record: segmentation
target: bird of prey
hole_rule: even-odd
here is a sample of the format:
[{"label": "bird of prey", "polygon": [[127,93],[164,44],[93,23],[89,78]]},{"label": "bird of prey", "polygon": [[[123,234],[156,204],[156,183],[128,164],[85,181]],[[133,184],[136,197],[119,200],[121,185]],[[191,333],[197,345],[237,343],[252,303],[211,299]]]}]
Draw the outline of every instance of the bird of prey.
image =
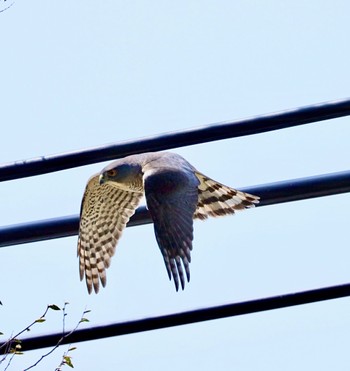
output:
[{"label": "bird of prey", "polygon": [[115,161],[102,170],[102,172],[91,177],[87,184],[81,206],[78,248],[80,279],[85,278],[89,294],[94,290],[97,294],[101,282],[102,286],[106,286],[106,270],[110,265],[118,241],[128,221],[135,211],[144,194],[147,206],[153,221],[156,239],[162,254],[169,278],[174,280],[176,290],[185,286],[185,273],[188,282],[190,278],[189,262],[190,264],[193,236],[193,219],[205,219],[210,216],[214,217],[232,214],[237,210],[253,207],[259,201],[259,197],[239,191],[224,185],[204,175],[178,154],[167,152],[151,152],[129,156]]}]

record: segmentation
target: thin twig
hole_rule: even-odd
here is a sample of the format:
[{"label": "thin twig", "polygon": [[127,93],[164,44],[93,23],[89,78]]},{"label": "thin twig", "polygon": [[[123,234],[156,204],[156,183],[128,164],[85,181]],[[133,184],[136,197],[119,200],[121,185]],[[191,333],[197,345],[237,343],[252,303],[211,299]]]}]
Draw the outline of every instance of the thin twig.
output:
[{"label": "thin twig", "polygon": [[[84,311],[80,320],[75,327],[75,328],[68,333],[64,335],[60,338],[56,344],[50,351],[43,355],[32,365],[24,370],[25,371],[29,370],[36,366],[37,365],[46,357],[51,354],[59,347],[63,340],[69,336],[74,332],[76,331],[79,326],[81,322],[85,322],[84,319],[84,314],[90,312],[85,310]],[[65,314],[66,316],[65,310],[66,304],[68,304],[69,303],[65,303],[63,310],[63,332],[64,334],[65,318]]]},{"label": "thin twig", "polygon": [[[15,355],[22,354],[21,351],[21,344],[20,346],[21,341],[17,339],[21,334],[27,331],[29,331],[32,326],[36,323],[43,322],[46,315],[48,311],[52,306],[48,305],[43,315],[15,335],[11,337],[8,341],[1,346],[0,349],[5,348],[5,356],[0,360],[0,364],[4,362],[7,359],[8,355],[12,353],[12,354],[4,370],[5,371],[8,369]],[[17,342],[16,347],[12,348],[13,343],[14,343]]]},{"label": "thin twig", "polygon": [[[32,322],[32,323],[22,330],[15,335],[11,337],[8,341],[1,346],[0,345],[0,350],[4,348],[6,348],[6,352],[8,353],[13,343],[16,342],[17,338],[22,334],[27,331],[30,331],[30,328],[35,324],[39,322],[44,319],[47,313],[51,306],[49,304],[42,316],[38,317],[40,318],[36,320]],[[1,359],[0,363],[0,365],[2,361]]]},{"label": "thin twig", "polygon": [[11,6],[12,8],[12,5],[16,2],[12,2],[10,5],[5,8],[1,10],[0,9],[0,13],[5,11],[9,9]]}]

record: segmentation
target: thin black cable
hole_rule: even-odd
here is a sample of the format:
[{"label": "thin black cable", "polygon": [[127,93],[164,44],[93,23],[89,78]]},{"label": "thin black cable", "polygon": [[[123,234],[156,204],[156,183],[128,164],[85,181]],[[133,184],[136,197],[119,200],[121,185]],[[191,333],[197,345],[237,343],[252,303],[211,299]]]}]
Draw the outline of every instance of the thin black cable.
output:
[{"label": "thin black cable", "polygon": [[[282,295],[242,302],[206,308],[166,315],[158,316],[125,322],[87,328],[77,330],[63,340],[61,344],[68,344],[136,333],[201,322],[211,320],[236,316],[289,307],[317,302],[350,296],[350,284],[340,285],[317,289]],[[21,351],[25,351],[55,346],[64,334],[60,333],[55,333],[46,335],[21,339]],[[6,347],[0,351],[0,353],[6,351]],[[5,344],[0,342],[0,347]]]},{"label": "thin black cable", "polygon": [[[342,172],[304,178],[284,181],[245,188],[240,190],[257,195],[261,197],[260,203],[256,206],[262,206],[286,202],[350,192],[350,171]],[[64,237],[72,236],[78,234],[79,220],[79,215],[69,216],[8,226],[0,227],[0,247]],[[151,223],[152,221],[146,207],[140,207],[127,225],[132,226]]]},{"label": "thin black cable", "polygon": [[4,181],[14,179],[33,176],[114,159],[124,157],[128,155],[152,151],[157,151],[186,146],[206,142],[260,133],[332,119],[350,115],[350,99],[347,99],[313,105],[271,114],[263,115],[236,121],[220,123],[202,127],[158,135],[137,140],[132,140],[81,150],[59,154],[46,156],[0,165],[0,181]]}]

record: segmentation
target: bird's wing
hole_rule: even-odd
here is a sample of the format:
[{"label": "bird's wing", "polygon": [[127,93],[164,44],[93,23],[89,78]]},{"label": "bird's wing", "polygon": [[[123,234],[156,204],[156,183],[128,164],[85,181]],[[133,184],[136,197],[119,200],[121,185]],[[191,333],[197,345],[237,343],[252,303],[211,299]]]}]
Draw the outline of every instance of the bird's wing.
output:
[{"label": "bird's wing", "polygon": [[115,251],[116,245],[126,224],[134,213],[142,197],[142,193],[130,192],[120,189],[107,183],[99,185],[98,174],[90,178],[86,187],[81,206],[80,221],[78,244],[78,250],[80,273],[81,280],[85,277],[88,291],[90,294],[93,288],[96,293],[99,291],[99,280],[101,281],[103,288],[106,284],[106,274],[105,269],[109,267],[111,259]]},{"label": "bird's wing", "polygon": [[164,259],[169,278],[173,277],[176,289],[178,290],[180,281],[182,289],[184,289],[185,283],[184,266],[188,282],[190,278],[189,264],[191,260],[191,255],[193,235],[193,216],[197,206],[198,198],[198,181],[192,172],[187,173],[180,170],[161,170],[163,171],[152,172],[150,176],[145,173],[144,179],[144,183],[147,205],[154,223],[154,227],[156,238]]},{"label": "bird's wing", "polygon": [[197,208],[193,217],[204,220],[210,216],[214,217],[232,214],[238,210],[254,207],[255,204],[259,202],[259,197],[246,193],[237,190],[224,185],[196,171],[195,174],[200,182],[198,187],[199,195]]}]

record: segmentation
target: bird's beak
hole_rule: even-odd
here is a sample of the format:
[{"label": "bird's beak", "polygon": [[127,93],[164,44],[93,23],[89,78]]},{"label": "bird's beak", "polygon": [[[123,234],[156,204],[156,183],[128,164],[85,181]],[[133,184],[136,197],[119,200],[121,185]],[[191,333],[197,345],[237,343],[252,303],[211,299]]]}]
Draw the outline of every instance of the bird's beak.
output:
[{"label": "bird's beak", "polygon": [[104,174],[103,172],[101,175],[100,173],[99,180],[99,184],[101,185],[105,183],[106,181]]}]

